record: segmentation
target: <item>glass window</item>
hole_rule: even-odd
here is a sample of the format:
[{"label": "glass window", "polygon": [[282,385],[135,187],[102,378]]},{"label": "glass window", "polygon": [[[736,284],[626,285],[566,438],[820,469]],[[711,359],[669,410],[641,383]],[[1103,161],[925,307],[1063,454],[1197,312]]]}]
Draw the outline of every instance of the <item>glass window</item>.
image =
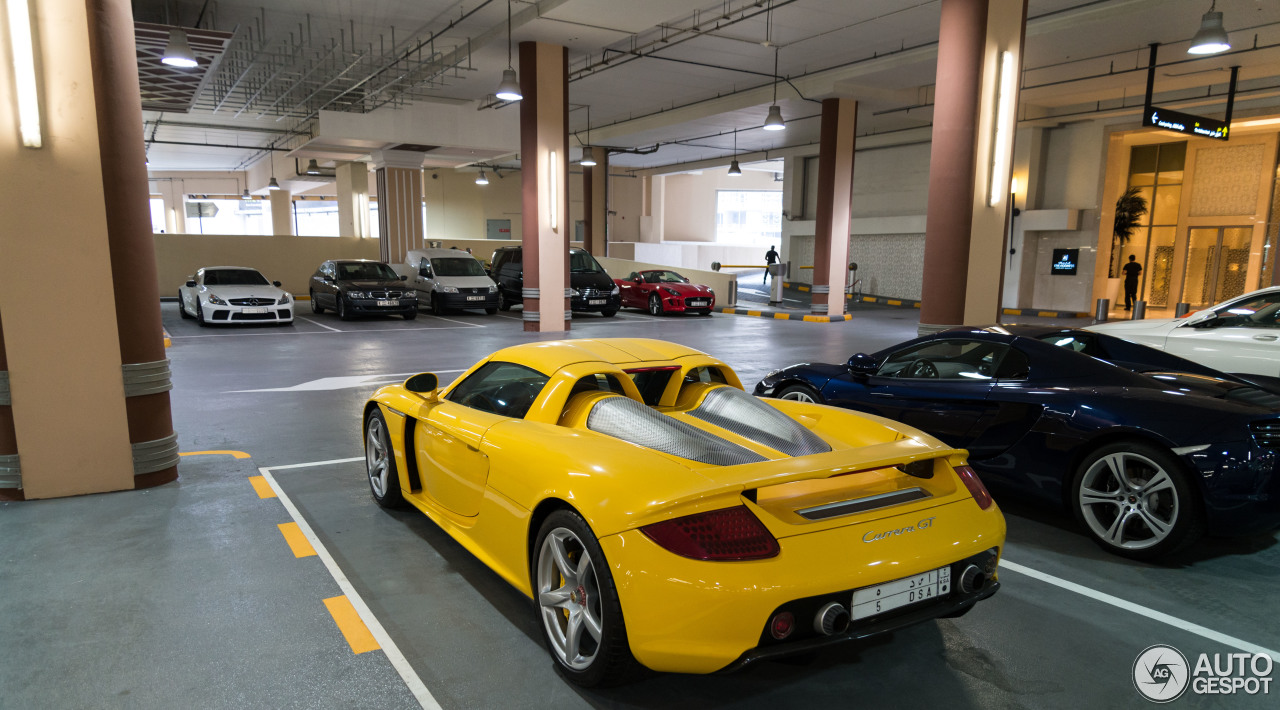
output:
[{"label": "glass window", "polygon": [[187,233],[198,234],[248,235],[268,235],[273,233],[271,221],[269,201],[256,199],[246,200],[230,196],[223,197],[191,196],[185,202]]},{"label": "glass window", "polygon": [[644,273],[644,281],[651,284],[668,283],[688,283],[688,280],[677,273],[672,271],[649,271]]},{"label": "glass window", "polygon": [[482,265],[474,258],[467,257],[465,258],[435,258],[430,260],[431,265],[437,277],[486,276]]},{"label": "glass window", "polygon": [[247,286],[270,285],[264,276],[256,270],[250,269],[216,269],[203,271],[203,286]]},{"label": "glass window", "polygon": [[[1010,350],[1009,346],[1001,343],[958,339],[946,339],[926,342],[890,355],[877,371],[876,376],[918,379],[989,380],[1001,373],[1001,364]],[[1025,371],[1025,367],[1016,367],[1012,369]]]},{"label": "glass window", "polygon": [[507,362],[488,362],[450,392],[447,399],[464,406],[513,418],[523,418],[546,384],[549,378],[545,375],[525,366]]},{"label": "glass window", "polygon": [[580,249],[570,250],[570,271],[573,273],[604,273],[603,269],[589,252]]},{"label": "glass window", "polygon": [[338,204],[336,200],[324,200],[298,199],[293,201],[295,228],[295,234],[299,236],[339,236]]},{"label": "glass window", "polygon": [[663,366],[665,367],[641,368],[627,371],[640,393],[646,405],[657,406],[660,402],[662,395],[671,381],[672,375],[681,369],[677,366]]},{"label": "glass window", "polygon": [[1213,327],[1235,327],[1280,328],[1280,292],[1274,292],[1232,304],[1224,308],[1217,309],[1218,317],[1208,323]]},{"label": "glass window", "polygon": [[766,246],[779,243],[781,236],[782,191],[742,191],[718,190],[717,195],[716,241],[755,246]]},{"label": "glass window", "polygon": [[387,265],[379,262],[336,262],[338,278],[342,280],[371,280],[392,281],[399,280],[399,276]]},{"label": "glass window", "polygon": [[164,233],[166,229],[164,202],[162,197],[152,196],[149,201],[151,220],[153,233]]}]

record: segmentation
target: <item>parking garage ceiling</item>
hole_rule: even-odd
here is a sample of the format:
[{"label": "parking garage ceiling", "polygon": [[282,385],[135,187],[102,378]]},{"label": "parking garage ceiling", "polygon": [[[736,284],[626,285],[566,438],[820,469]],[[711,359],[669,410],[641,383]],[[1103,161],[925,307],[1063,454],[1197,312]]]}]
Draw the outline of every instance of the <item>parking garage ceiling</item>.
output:
[{"label": "parking garage ceiling", "polygon": [[[681,0],[515,0],[510,4],[512,40],[563,44],[569,48],[571,142],[643,150],[613,155],[616,167],[650,168],[732,157],[735,132],[739,153],[762,153],[817,143],[819,100],[836,94],[860,99],[859,135],[893,136],[931,125],[940,0],[717,0],[713,2]],[[367,114],[438,104],[501,112],[518,110],[492,97],[508,59],[506,0],[281,0],[263,4],[234,0],[135,1],[140,56],[154,54],[154,24],[199,29],[195,36],[219,37],[223,48],[202,56],[201,77],[167,82],[192,92],[186,110],[176,104],[143,113],[152,170],[241,170],[275,149],[332,161],[318,127],[321,112]],[[1137,112],[1142,102],[1149,42],[1162,43],[1156,89],[1163,104],[1221,113],[1231,65],[1241,66],[1237,117],[1280,106],[1280,4],[1270,0],[1218,0],[1234,49],[1222,55],[1193,59],[1185,50],[1209,2],[1153,0],[1030,0],[1020,120],[1041,125]],[[789,130],[760,131],[775,88]],[[142,83],[164,81],[164,74],[145,64]]]}]

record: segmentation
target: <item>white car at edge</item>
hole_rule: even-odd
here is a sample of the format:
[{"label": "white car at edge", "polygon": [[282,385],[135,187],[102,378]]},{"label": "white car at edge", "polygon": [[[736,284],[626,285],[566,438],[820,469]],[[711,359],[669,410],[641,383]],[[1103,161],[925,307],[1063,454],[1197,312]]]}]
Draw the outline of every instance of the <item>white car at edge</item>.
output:
[{"label": "white car at edge", "polygon": [[289,293],[281,289],[279,281],[269,282],[256,268],[220,266],[200,268],[179,290],[180,315],[184,318],[195,318],[202,326],[214,323],[271,323],[288,324],[294,321],[294,299]]},{"label": "white car at edge", "polygon": [[1156,319],[1133,321],[1120,321],[1089,326],[1087,330],[1095,331],[1161,349],[1187,359],[1225,372],[1259,375],[1273,378],[1280,377],[1280,286],[1273,286],[1248,293],[1179,319]]}]

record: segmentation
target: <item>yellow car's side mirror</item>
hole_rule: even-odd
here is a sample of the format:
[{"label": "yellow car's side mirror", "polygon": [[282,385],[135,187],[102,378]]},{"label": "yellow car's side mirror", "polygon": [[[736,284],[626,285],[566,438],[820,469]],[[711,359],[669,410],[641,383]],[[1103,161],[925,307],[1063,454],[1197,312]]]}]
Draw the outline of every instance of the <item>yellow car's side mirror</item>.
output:
[{"label": "yellow car's side mirror", "polygon": [[433,402],[437,400],[438,379],[436,375],[432,373],[421,373],[408,378],[404,383],[405,389],[422,397],[428,401]]}]

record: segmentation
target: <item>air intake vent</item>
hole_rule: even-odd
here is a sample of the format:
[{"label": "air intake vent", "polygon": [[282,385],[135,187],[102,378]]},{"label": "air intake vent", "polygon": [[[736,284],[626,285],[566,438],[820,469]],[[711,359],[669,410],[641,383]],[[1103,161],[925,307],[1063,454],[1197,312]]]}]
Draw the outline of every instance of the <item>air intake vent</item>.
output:
[{"label": "air intake vent", "polygon": [[854,514],[907,503],[930,497],[930,493],[920,488],[916,487],[898,491],[818,506],[795,511],[801,516],[809,520],[820,520]]}]

